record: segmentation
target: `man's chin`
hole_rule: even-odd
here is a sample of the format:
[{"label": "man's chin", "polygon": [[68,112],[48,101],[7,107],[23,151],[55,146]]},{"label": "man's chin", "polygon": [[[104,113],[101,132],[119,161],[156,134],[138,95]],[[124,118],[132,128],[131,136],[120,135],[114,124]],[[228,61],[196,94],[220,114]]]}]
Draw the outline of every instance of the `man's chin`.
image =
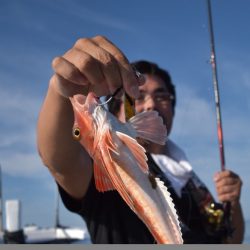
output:
[{"label": "man's chin", "polygon": [[151,153],[161,153],[164,147],[165,146],[155,143],[154,143],[150,141],[139,138],[137,138],[137,142],[142,146],[143,146],[146,151],[146,152]]},{"label": "man's chin", "polygon": [[147,152],[147,149],[151,143],[150,141],[140,138],[137,138],[137,142],[146,149]]}]

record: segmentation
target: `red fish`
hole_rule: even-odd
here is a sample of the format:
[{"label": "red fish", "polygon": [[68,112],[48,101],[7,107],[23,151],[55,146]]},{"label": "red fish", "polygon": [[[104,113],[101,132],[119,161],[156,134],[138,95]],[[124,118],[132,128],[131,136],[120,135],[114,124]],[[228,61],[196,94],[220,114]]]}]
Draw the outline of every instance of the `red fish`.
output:
[{"label": "red fish", "polygon": [[149,172],[145,150],[137,141],[136,138],[147,140],[164,145],[167,138],[166,128],[161,118],[156,111],[146,111],[135,115],[126,123],[121,122],[101,105],[99,100],[93,93],[89,93],[87,97],[80,95],[76,95],[70,99],[73,107],[75,119],[73,130],[73,135],[83,146],[92,158],[94,162],[94,172],[95,184],[98,191],[103,192],[117,190],[123,199],[144,223],[148,228],[158,244],[183,244],[181,231],[178,218],[173,202],[167,189],[159,178],[154,178]]}]

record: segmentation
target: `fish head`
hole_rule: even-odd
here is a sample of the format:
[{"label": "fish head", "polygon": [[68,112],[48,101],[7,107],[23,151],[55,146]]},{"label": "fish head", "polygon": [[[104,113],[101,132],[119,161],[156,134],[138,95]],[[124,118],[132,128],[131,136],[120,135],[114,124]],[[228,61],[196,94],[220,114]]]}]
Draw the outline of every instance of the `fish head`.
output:
[{"label": "fish head", "polygon": [[71,102],[73,108],[74,116],[74,123],[72,133],[73,134],[73,138],[78,141],[86,147],[86,143],[88,143],[87,147],[94,139],[95,129],[96,127],[95,120],[93,115],[96,111],[96,109],[99,105],[99,98],[93,93],[91,92],[86,96],[80,94],[74,95],[75,96],[69,98]]}]

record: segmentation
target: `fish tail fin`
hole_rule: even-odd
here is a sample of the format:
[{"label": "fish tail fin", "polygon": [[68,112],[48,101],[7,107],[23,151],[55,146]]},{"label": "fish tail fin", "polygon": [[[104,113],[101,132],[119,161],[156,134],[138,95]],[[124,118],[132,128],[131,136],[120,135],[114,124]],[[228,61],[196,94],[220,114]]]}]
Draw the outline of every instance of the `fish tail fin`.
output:
[{"label": "fish tail fin", "polygon": [[151,141],[155,143],[163,145],[166,143],[167,137],[167,131],[162,119],[159,115],[157,111],[145,111],[140,113],[139,113],[129,119],[128,123],[131,125],[136,132],[136,137],[137,137]]}]

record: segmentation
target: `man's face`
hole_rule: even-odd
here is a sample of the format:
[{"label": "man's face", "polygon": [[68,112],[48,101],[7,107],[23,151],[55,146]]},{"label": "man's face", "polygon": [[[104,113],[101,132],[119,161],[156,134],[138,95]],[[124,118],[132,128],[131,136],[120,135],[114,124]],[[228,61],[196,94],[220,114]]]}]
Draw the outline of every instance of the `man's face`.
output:
[{"label": "man's face", "polygon": [[162,79],[156,76],[150,75],[146,75],[146,81],[144,85],[139,87],[140,93],[140,98],[138,98],[135,102],[135,104],[136,112],[140,112],[150,110],[154,110],[158,112],[159,114],[163,119],[165,126],[166,124],[168,135],[169,135],[171,130],[173,118],[173,111],[170,93],[168,91],[166,85]]}]

